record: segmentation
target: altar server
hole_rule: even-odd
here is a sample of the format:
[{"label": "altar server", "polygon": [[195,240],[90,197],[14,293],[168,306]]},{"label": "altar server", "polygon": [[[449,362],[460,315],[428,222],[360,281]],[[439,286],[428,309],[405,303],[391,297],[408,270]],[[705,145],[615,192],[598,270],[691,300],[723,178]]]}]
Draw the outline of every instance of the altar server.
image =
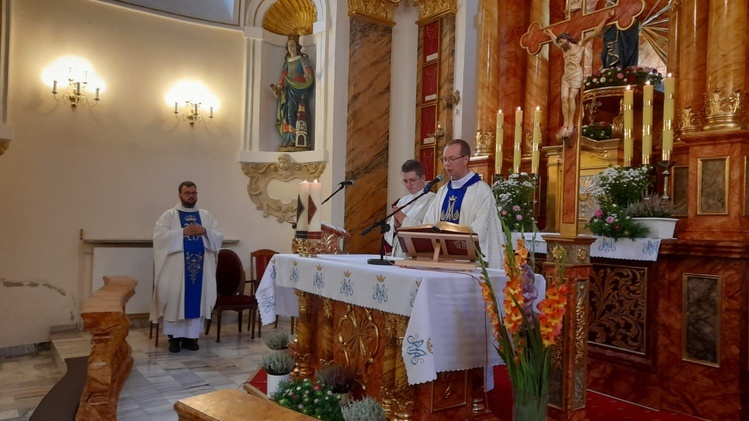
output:
[{"label": "altar server", "polygon": [[[433,192],[430,191],[420,197],[426,184],[425,171],[422,165],[418,160],[410,159],[401,166],[402,182],[410,194],[399,199],[392,207],[393,211],[397,211],[389,220],[390,230],[385,237],[386,241],[392,246],[392,255],[398,257],[405,257],[397,238],[397,230],[400,228],[412,227],[422,225],[425,215],[435,196]],[[405,205],[418,197],[416,201],[407,206]]]},{"label": "altar server", "polygon": [[153,236],[155,279],[151,306],[150,321],[157,322],[163,317],[164,334],[169,335],[169,352],[179,352],[183,348],[194,351],[199,349],[197,341],[203,326],[205,318],[210,318],[217,297],[216,278],[217,255],[223,241],[223,235],[214,217],[207,211],[197,207],[197,189],[195,183],[188,181],[180,183],[178,189],[180,202],[173,208],[168,210],[157,220]]},{"label": "altar server", "polygon": [[431,224],[441,221],[446,221],[469,227],[478,234],[480,247],[489,268],[503,268],[503,262],[502,246],[504,240],[498,215],[495,200],[489,185],[481,179],[479,175],[469,170],[468,165],[471,154],[470,146],[463,139],[455,139],[447,143],[444,149],[442,160],[447,174],[450,178],[447,183],[439,189],[424,219],[424,224]]}]

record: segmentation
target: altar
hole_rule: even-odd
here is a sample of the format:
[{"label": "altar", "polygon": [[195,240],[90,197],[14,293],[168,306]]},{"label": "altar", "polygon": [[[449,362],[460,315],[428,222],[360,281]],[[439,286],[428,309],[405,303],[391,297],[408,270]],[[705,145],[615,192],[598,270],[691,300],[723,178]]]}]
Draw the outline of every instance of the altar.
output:
[{"label": "altar", "polygon": [[[263,324],[274,322],[277,315],[298,316],[297,339],[297,377],[311,377],[320,365],[332,361],[352,365],[359,373],[360,393],[376,397],[394,418],[469,419],[484,414],[483,396],[484,380],[487,390],[493,388],[492,367],[502,363],[495,348],[478,281],[479,269],[471,272],[426,270],[366,264],[368,255],[323,255],[313,258],[279,254],[275,256],[267,268],[256,294]],[[506,277],[502,270],[488,270],[491,281],[498,292],[504,288]],[[535,280],[540,300],[545,297],[545,279],[537,274]]]}]

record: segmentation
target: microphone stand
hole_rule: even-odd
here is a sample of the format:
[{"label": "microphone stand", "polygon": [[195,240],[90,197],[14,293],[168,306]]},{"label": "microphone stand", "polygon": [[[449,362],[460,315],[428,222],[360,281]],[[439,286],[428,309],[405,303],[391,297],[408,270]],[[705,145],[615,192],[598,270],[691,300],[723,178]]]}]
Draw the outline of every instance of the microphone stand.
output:
[{"label": "microphone stand", "polygon": [[429,189],[424,189],[422,193],[389,214],[382,219],[377,221],[370,227],[362,231],[360,235],[364,236],[377,227],[380,227],[381,239],[380,255],[379,259],[375,258],[366,260],[368,264],[379,265],[393,265],[393,261],[384,258],[385,242],[384,235],[390,230],[390,226],[386,221],[395,214],[408,206],[431,191],[431,185]]},{"label": "microphone stand", "polygon": [[343,183],[339,183],[338,188],[329,196],[324,200],[321,202],[320,206],[322,206],[324,204],[335,195],[340,191],[347,185]]}]

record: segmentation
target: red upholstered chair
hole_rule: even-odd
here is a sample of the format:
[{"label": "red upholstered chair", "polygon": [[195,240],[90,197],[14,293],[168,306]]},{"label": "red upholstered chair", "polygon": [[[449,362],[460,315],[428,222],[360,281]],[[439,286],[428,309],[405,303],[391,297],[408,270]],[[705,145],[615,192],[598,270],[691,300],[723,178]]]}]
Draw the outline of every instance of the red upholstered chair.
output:
[{"label": "red upholstered chair", "polygon": [[[244,310],[249,310],[249,326],[251,326],[251,338],[254,339],[254,321],[257,314],[258,316],[258,303],[253,295],[245,295],[244,292],[246,282],[245,273],[242,263],[238,255],[231,250],[223,249],[219,251],[216,271],[217,295],[216,303],[214,307],[213,313],[217,315],[217,342],[220,342],[221,320],[222,312],[229,310],[238,312],[238,330],[242,333],[242,314]],[[208,334],[211,326],[211,319],[207,319],[205,334]]]},{"label": "red upholstered chair", "polygon": [[[252,279],[249,281],[252,285],[251,289],[253,296],[256,291],[268,265],[273,256],[279,252],[269,249],[260,249],[255,251],[251,252],[251,268],[250,275]],[[262,322],[258,314],[258,337],[261,337],[260,328]],[[277,318],[275,326],[277,328]]]}]

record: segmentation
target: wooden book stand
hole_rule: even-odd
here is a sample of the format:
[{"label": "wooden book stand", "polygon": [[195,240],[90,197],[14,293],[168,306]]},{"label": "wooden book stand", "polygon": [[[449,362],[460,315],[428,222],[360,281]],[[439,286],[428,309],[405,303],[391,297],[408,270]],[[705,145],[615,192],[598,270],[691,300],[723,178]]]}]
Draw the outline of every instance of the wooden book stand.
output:
[{"label": "wooden book stand", "polygon": [[404,228],[398,229],[398,239],[402,249],[407,257],[403,260],[396,260],[395,264],[399,266],[461,270],[474,270],[477,266],[477,250],[479,242],[478,235],[467,227],[442,221],[432,225],[423,225],[415,227]]}]

